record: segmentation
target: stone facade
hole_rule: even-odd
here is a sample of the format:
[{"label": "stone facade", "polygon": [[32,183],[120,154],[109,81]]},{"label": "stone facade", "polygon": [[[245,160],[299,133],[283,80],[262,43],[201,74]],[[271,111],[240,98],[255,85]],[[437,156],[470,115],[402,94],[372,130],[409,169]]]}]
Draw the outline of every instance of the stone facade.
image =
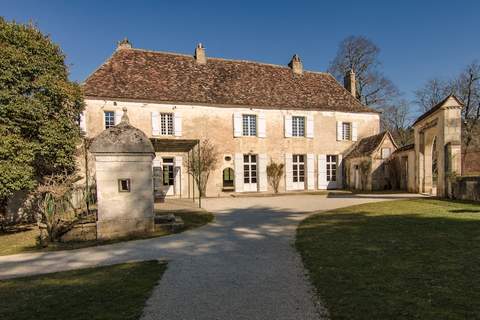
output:
[{"label": "stone facade", "polygon": [[[235,156],[239,154],[265,155],[265,163],[272,161],[285,163],[287,155],[299,154],[304,155],[313,155],[310,169],[313,189],[324,189],[328,187],[319,180],[325,179],[318,170],[319,162],[323,161],[322,155],[337,155],[339,162],[342,155],[354,145],[357,139],[379,133],[379,115],[375,113],[352,113],[324,111],[275,110],[250,107],[233,107],[175,104],[163,104],[150,102],[111,100],[86,99],[86,112],[87,136],[94,136],[105,130],[105,111],[112,111],[120,117],[122,107],[128,107],[131,124],[146,133],[149,138],[170,139],[197,139],[202,140],[209,139],[219,150],[219,165],[211,174],[207,187],[207,196],[218,196],[225,195],[223,185],[223,170],[230,168],[237,172],[244,169],[235,164]],[[157,151],[155,161],[172,158],[175,167],[179,167],[180,177],[175,176],[175,185],[167,195],[187,197],[193,183],[186,170],[187,153],[163,152]],[[256,115],[258,125],[260,120],[264,122],[264,134],[253,136],[235,136],[234,117],[242,114]],[[285,122],[292,116],[300,116],[312,119],[313,128],[311,137],[285,137]],[[154,134],[154,124],[152,127],[152,116],[156,113],[172,113],[178,130],[171,135],[163,136]],[[338,123],[345,122],[354,124],[356,137],[346,141],[337,139]],[[287,181],[283,178],[279,190],[286,191]],[[343,186],[330,184],[330,188],[340,188]],[[263,191],[272,192],[269,184]],[[237,188],[237,192],[247,191]],[[303,188],[308,189],[307,182]],[[265,172],[259,172],[259,177]]]}]

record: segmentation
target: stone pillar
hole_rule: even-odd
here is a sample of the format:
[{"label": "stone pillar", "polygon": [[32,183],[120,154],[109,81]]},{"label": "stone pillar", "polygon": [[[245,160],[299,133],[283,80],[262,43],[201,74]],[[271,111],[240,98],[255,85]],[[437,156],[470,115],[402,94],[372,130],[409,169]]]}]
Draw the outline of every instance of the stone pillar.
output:
[{"label": "stone pillar", "polygon": [[153,146],[148,138],[143,132],[129,124],[125,108],[121,123],[104,131],[95,138],[90,148],[95,157],[98,208],[97,219],[97,239],[104,239],[116,238],[133,234],[147,233],[154,230],[154,202],[152,172],[152,163],[155,155]]}]

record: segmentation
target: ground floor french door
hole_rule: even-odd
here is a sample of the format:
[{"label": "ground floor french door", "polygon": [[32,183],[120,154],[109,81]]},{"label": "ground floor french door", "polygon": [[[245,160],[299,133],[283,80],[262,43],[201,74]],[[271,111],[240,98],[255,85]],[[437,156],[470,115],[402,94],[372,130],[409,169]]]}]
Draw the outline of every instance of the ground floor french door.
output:
[{"label": "ground floor french door", "polygon": [[305,155],[295,155],[295,153],[292,157],[292,188],[295,190],[304,190],[305,188]]},{"label": "ground floor french door", "polygon": [[161,165],[153,167],[153,173],[154,191],[156,196],[171,196],[175,194],[175,173],[174,158],[169,157],[161,158]]},{"label": "ground floor french door", "polygon": [[253,154],[245,154],[243,159],[244,173],[244,183],[243,190],[247,192],[254,192],[258,191],[257,174],[257,167],[258,169],[257,162],[257,155]]}]

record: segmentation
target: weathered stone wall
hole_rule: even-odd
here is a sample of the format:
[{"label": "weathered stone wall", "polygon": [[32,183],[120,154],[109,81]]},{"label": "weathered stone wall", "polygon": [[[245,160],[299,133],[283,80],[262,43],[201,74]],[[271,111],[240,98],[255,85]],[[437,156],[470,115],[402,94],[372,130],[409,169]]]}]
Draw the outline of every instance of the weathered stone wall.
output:
[{"label": "weathered stone wall", "polygon": [[[92,138],[104,129],[104,111],[120,111],[123,107],[127,107],[131,124],[145,132],[147,136],[152,137],[151,111],[176,113],[182,116],[182,137],[167,137],[171,139],[209,139],[217,146],[219,153],[219,166],[211,173],[207,187],[207,196],[222,196],[222,170],[228,167],[234,168],[234,153],[265,153],[268,157],[268,161],[273,160],[279,163],[285,163],[285,153],[311,154],[342,154],[356,142],[348,141],[336,141],[336,121],[356,122],[358,127],[358,140],[364,137],[379,133],[379,115],[372,113],[353,113],[292,110],[273,110],[257,108],[234,108],[226,107],[151,103],[86,99],[87,135]],[[234,137],[233,122],[233,112],[252,114],[264,113],[266,121],[266,137]],[[284,131],[284,118],[286,114],[307,116],[312,114],[314,118],[314,138],[297,137],[285,138]],[[187,197],[189,185],[185,167],[187,159],[187,153],[169,154],[183,156],[182,177],[182,188],[181,193],[183,197]],[[315,187],[317,184],[317,157],[315,157]],[[281,179],[280,191],[285,190],[285,179]],[[231,156],[231,161],[225,161],[225,156]],[[162,153],[157,153],[157,157],[165,155]],[[267,191],[272,191],[269,185]]]},{"label": "weathered stone wall", "polygon": [[480,176],[464,176],[460,177],[456,177],[452,183],[452,198],[456,199],[465,200],[480,201]]}]

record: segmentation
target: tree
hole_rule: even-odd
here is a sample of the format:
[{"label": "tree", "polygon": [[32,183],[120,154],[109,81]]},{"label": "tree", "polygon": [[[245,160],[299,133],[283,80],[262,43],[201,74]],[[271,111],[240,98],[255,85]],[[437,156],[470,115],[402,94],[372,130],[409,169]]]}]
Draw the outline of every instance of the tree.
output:
[{"label": "tree", "polygon": [[351,70],[355,71],[356,81],[356,97],[365,105],[375,107],[381,107],[399,95],[398,91],[394,84],[387,78],[383,74],[380,69],[381,64],[378,56],[381,50],[372,41],[362,36],[349,36],[342,41],[335,57],[331,63],[328,71],[336,77],[338,81],[342,83],[345,74]]},{"label": "tree", "polygon": [[428,80],[424,86],[420,89],[415,91],[416,103],[419,105],[422,112],[425,112],[443,100],[450,92],[448,92],[448,83],[440,79],[436,78],[431,78],[433,79]]},{"label": "tree", "polygon": [[0,144],[0,212],[5,216],[6,206],[11,196],[16,192],[21,190],[30,191],[44,176],[65,172],[70,173],[75,171],[75,152],[80,132],[77,122],[84,105],[80,87],[68,80],[68,72],[65,62],[65,57],[60,48],[47,36],[43,35],[37,27],[32,25],[24,25],[6,21],[0,17],[0,133],[2,137]]},{"label": "tree", "polygon": [[284,172],[284,164],[279,164],[271,160],[270,164],[267,167],[267,176],[270,184],[274,190],[275,193],[278,193],[279,184]]},{"label": "tree", "polygon": [[384,107],[382,118],[382,129],[387,130],[392,134],[396,142],[403,146],[408,144],[413,143],[413,133],[411,128],[408,127],[411,122],[410,113],[410,106],[407,101],[403,100],[399,100],[395,102],[397,103]]},{"label": "tree", "polygon": [[198,147],[200,148],[199,152],[192,152],[192,155],[187,163],[187,167],[188,173],[192,175],[198,187],[201,196],[205,196],[207,183],[211,172],[216,168],[218,161],[219,155],[217,149],[214,144],[210,142],[211,141],[207,139],[202,141]]}]

